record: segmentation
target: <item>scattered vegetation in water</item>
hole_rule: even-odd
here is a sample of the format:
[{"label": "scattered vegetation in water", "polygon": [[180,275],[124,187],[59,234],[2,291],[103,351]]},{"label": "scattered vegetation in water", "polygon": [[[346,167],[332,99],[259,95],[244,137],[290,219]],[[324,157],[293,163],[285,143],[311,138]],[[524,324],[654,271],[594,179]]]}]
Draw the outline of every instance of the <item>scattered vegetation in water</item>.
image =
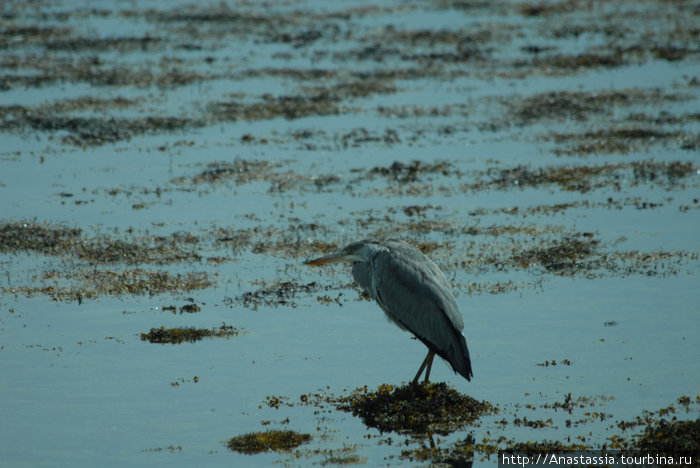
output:
[{"label": "scattered vegetation in water", "polygon": [[205,183],[212,184],[225,182],[231,180],[237,185],[245,184],[255,181],[268,181],[275,176],[274,169],[281,167],[281,163],[276,163],[267,161],[247,160],[237,158],[232,161],[224,161],[208,163],[203,171],[191,177],[178,177],[171,182],[178,184],[188,184],[197,185]]},{"label": "scattered vegetation in water", "polygon": [[[0,38],[0,91],[37,89],[49,96],[65,82],[91,88],[89,95],[38,105],[0,105],[0,132],[18,132],[28,139],[51,136],[41,159],[87,147],[131,141],[139,152],[137,136],[154,135],[159,156],[182,149],[161,140],[165,133],[209,127],[207,133],[221,122],[285,118],[305,126],[303,117],[369,114],[385,121],[379,125],[330,131],[300,128],[257,130],[233,137],[235,151],[257,144],[287,154],[287,146],[328,154],[373,144],[411,152],[475,141],[475,128],[493,131],[492,141],[509,141],[510,136],[499,133],[507,119],[524,126],[565,120],[572,128],[557,128],[542,137],[553,142],[555,154],[588,157],[653,149],[696,150],[700,144],[691,130],[699,120],[697,112],[677,113],[668,109],[681,99],[689,110],[697,92],[698,78],[674,78],[666,88],[550,92],[508,100],[512,105],[490,122],[474,121],[482,92],[468,93],[475,82],[512,82],[537,74],[566,76],[658,61],[693,62],[698,58],[696,14],[687,15],[687,2],[589,2],[584,0],[518,2],[516,19],[508,2],[460,2],[437,0],[429,3],[430,14],[470,14],[474,19],[468,29],[413,29],[394,20],[424,8],[418,3],[375,6],[338,6],[311,13],[300,7],[280,11],[247,3],[237,10],[222,4],[145,10],[128,6],[119,10],[47,8],[38,15],[35,2],[16,2],[4,10]],[[537,266],[552,274],[613,276],[672,274],[699,257],[696,251],[624,251],[604,241],[606,234],[589,236],[566,229],[567,217],[556,226],[487,219],[491,216],[571,215],[567,210],[622,209],[654,210],[675,209],[676,190],[696,184],[697,164],[684,161],[629,161],[619,164],[529,167],[508,167],[498,160],[484,162],[476,144],[460,165],[438,161],[403,161],[346,171],[311,174],[283,162],[242,160],[206,163],[195,174],[172,180],[173,190],[202,194],[208,184],[265,182],[271,195],[291,191],[329,191],[360,198],[378,195],[387,202],[369,216],[355,215],[306,223],[296,220],[265,227],[258,220],[242,229],[215,228],[207,234],[217,263],[241,252],[297,261],[312,253],[332,250],[341,242],[328,232],[372,233],[387,237],[408,233],[422,249],[467,271],[499,271]],[[0,223],[0,252],[7,256],[50,256],[59,266],[17,273],[11,259],[3,294],[45,294],[56,300],[79,300],[101,296],[173,294],[214,284],[210,273],[183,275],[146,269],[112,270],[97,266],[201,262],[200,249],[209,247],[175,237],[86,237],[85,230],[41,223]],[[538,206],[470,207],[474,222],[414,205],[401,208],[402,195],[453,195],[482,190],[511,190],[518,187],[605,195],[551,204]],[[294,306],[301,295],[340,305],[340,295],[317,295],[325,286],[284,279],[235,298],[255,308],[259,304]],[[445,453],[427,443],[420,457],[437,462],[465,461],[470,450],[488,454],[501,447],[559,448],[564,441],[522,442],[486,438],[481,443],[466,438]],[[210,80],[232,80],[241,85],[238,94],[212,98],[214,102],[182,102],[187,114],[158,110],[177,86],[207,89]],[[645,428],[645,439],[680,445],[698,439],[696,424],[670,419],[676,414],[669,410]],[[439,82],[466,92],[460,103],[410,103],[410,98],[426,82]],[[142,35],[92,38],[93,25],[105,21],[138,22]],[[456,283],[459,291],[496,293],[524,287],[522,281]],[[282,84],[285,95],[246,95],[246,80],[258,87],[261,79]],[[398,84],[408,90],[401,106],[383,105],[365,97],[402,91]],[[587,403],[570,395],[550,405],[552,410],[571,414]],[[512,416],[507,423],[535,430],[550,420]],[[638,184],[650,187],[649,200],[615,195]],[[247,58],[247,44],[269,57],[263,69]],[[326,454],[321,464],[356,460],[356,455]],[[679,212],[697,212],[699,202],[685,198]],[[30,162],[35,154],[24,151],[2,156]],[[471,157],[490,170],[467,174]],[[230,43],[243,44],[241,61],[231,57]],[[602,418],[591,410],[591,416],[572,417],[570,424]],[[160,197],[160,189],[143,188],[136,195]],[[180,306],[179,313],[195,312],[199,305]],[[75,189],[69,186],[58,196],[67,200]],[[137,200],[129,206],[138,209],[152,205]],[[575,128],[583,122],[595,122],[595,128]],[[298,63],[314,63],[316,68],[297,68]],[[330,405],[308,395],[306,401]],[[16,283],[31,277],[31,287]],[[70,146],[56,150],[54,141]]]},{"label": "scattered vegetation in water", "polygon": [[321,290],[322,286],[314,282],[303,284],[287,281],[281,281],[270,286],[264,287],[252,292],[246,292],[241,295],[236,297],[235,301],[247,308],[251,308],[255,310],[260,306],[269,307],[287,306],[296,307],[295,297],[299,292],[307,295]]},{"label": "scattered vegetation in water", "polygon": [[[696,454],[700,453],[700,419],[689,421],[684,421],[660,419],[657,423],[646,427],[635,445],[638,450],[647,452],[660,454],[673,455],[681,453],[686,454]],[[695,466],[699,466],[700,464],[696,459]]]},{"label": "scattered vegetation in water", "polygon": [[234,437],[228,440],[227,446],[230,450],[246,454],[255,454],[268,451],[287,452],[305,443],[311,442],[312,435],[288,430],[271,430],[263,432],[253,432]]},{"label": "scattered vegetation in water", "polygon": [[[197,313],[201,311],[201,307],[197,304],[193,302],[180,306],[179,311],[180,314],[187,313]],[[178,314],[178,308],[174,305],[169,305],[165,306],[161,306],[163,311],[169,311],[174,314]]]},{"label": "scattered vegetation in water", "polygon": [[239,335],[241,330],[233,326],[223,324],[217,328],[208,329],[196,328],[192,327],[186,328],[166,328],[162,326],[159,328],[151,328],[148,333],[140,333],[141,341],[147,341],[151,343],[158,343],[163,344],[167,343],[174,344],[179,344],[185,341],[190,342],[195,342],[207,337],[230,337]]},{"label": "scattered vegetation in water", "polygon": [[409,183],[418,181],[422,177],[432,174],[440,174],[444,176],[460,176],[460,174],[449,161],[437,161],[433,163],[427,163],[419,160],[415,160],[409,163],[405,163],[397,161],[386,167],[377,166],[371,169],[366,173],[370,176],[379,175],[386,177],[390,181],[401,183]]},{"label": "scattered vegetation in water", "polygon": [[84,238],[82,229],[34,222],[6,221],[0,223],[0,252],[34,251],[47,255],[69,255],[92,264],[125,263],[130,265],[144,263],[163,264],[187,261],[201,261],[200,256],[191,250],[198,242],[198,238],[189,235],[155,236],[140,237],[131,242],[103,235],[91,238]]},{"label": "scattered vegetation in water", "polygon": [[520,254],[515,256],[514,261],[526,268],[532,263],[537,263],[549,271],[561,273],[573,271],[580,267],[580,260],[590,257],[596,250],[600,241],[593,238],[593,233],[583,233],[579,236],[575,237],[566,237],[559,241],[555,241],[553,245],[549,245],[541,246],[526,250]]},{"label": "scattered vegetation in water", "polygon": [[[63,301],[68,302],[75,301],[79,303],[87,299],[95,299],[101,296],[146,295],[152,296],[157,294],[188,292],[209,287],[215,284],[206,272],[190,272],[183,274],[172,274],[166,271],[153,271],[138,269],[115,271],[91,269],[81,270],[74,271],[46,271],[40,280],[45,283],[50,281],[53,285],[49,286],[11,286],[2,289],[2,293],[9,294],[31,296],[38,294],[44,294],[56,301]],[[58,283],[67,281],[74,285],[62,285]]]},{"label": "scattered vegetation in water", "polygon": [[76,240],[80,238],[82,231],[78,228],[70,228],[62,226],[49,226],[51,225],[32,222],[5,222],[0,223],[0,252],[37,251],[46,254],[53,254],[62,253],[75,243]]},{"label": "scattered vegetation in water", "polygon": [[310,190],[317,191],[329,186],[336,184],[342,180],[337,175],[317,175],[303,174],[290,170],[281,170],[285,163],[280,161],[276,162],[252,160],[245,160],[237,158],[232,161],[222,161],[209,163],[204,170],[190,177],[182,176],[172,179],[173,183],[179,185],[188,185],[217,184],[230,182],[239,185],[255,182],[265,182],[270,183],[268,193],[280,193],[292,190]]},{"label": "scattered vegetation in water", "polygon": [[520,124],[531,124],[542,120],[561,119],[571,119],[579,121],[584,121],[604,115],[611,115],[622,106],[631,106],[640,104],[647,105],[652,102],[658,104],[681,101],[685,97],[679,94],[667,94],[657,88],[650,89],[633,89],[609,91],[604,90],[595,92],[587,91],[553,91],[540,93],[519,99],[512,96],[503,101]]},{"label": "scattered vegetation in water", "polygon": [[[495,439],[488,430],[482,441],[475,440],[472,434],[459,441],[446,437],[453,431],[476,425],[495,424],[500,428],[499,435],[505,426],[524,427],[534,431],[540,429],[565,431],[569,428],[590,425],[597,426],[613,417],[605,411],[606,404],[615,398],[611,396],[575,396],[568,392],[561,400],[539,402],[492,405],[487,402],[479,402],[457,392],[442,383],[396,386],[382,385],[375,391],[370,391],[365,387],[359,388],[347,395],[337,396],[325,390],[304,394],[297,398],[285,396],[266,396],[264,405],[275,410],[303,406],[312,406],[316,415],[330,413],[332,408],[358,416],[369,428],[377,428],[383,433],[399,433],[409,438],[396,444],[402,447],[400,458],[415,461],[431,461],[437,463],[453,463],[469,461],[478,456],[483,461],[503,450],[512,452],[623,449],[640,449],[640,434],[612,435],[610,444],[594,445],[590,437],[580,434],[575,437],[564,435],[558,440],[519,440],[501,435]],[[618,421],[616,425],[624,433],[639,427],[650,426],[645,432],[652,434],[658,425],[660,419],[683,412],[690,414],[700,402],[700,395],[694,399],[683,395],[677,400],[678,405],[651,412],[646,411],[633,422]],[[677,447],[686,447],[692,443],[697,425],[683,422],[668,429],[664,423],[658,438],[672,432]],[[379,437],[379,444],[394,445],[393,435]],[[530,414],[542,415],[549,418],[531,419]],[[566,359],[558,364],[571,365]],[[526,400],[534,395],[525,393]],[[522,410],[529,414],[521,415]],[[546,396],[540,393],[539,398]]]},{"label": "scattered vegetation in water", "polygon": [[578,155],[619,153],[624,154],[635,151],[646,151],[651,145],[660,144],[667,144],[671,143],[682,149],[693,149],[697,147],[700,139],[697,135],[686,134],[679,131],[667,131],[654,128],[648,128],[637,126],[623,126],[616,128],[610,128],[579,133],[551,133],[550,138],[560,145],[554,152],[558,155]]},{"label": "scattered vegetation in water", "polygon": [[273,97],[269,95],[264,95],[261,102],[253,103],[244,103],[239,101],[219,102],[210,104],[209,110],[213,116],[219,120],[227,121],[246,120],[263,120],[281,117],[291,120],[312,115],[329,115],[341,113],[336,101],[330,99],[326,96],[320,95],[308,97],[303,95]]},{"label": "scattered vegetation in water", "polygon": [[181,453],[182,451],[182,446],[178,445],[179,446],[170,445],[166,447],[159,447],[143,449],[142,451],[145,452],[155,453],[164,452],[166,451],[172,453]]},{"label": "scattered vegetation in water", "polygon": [[622,179],[633,186],[645,183],[662,184],[668,186],[673,186],[681,183],[683,179],[690,177],[696,171],[694,163],[683,161],[659,162],[648,160],[617,163],[609,163],[596,166],[582,165],[551,166],[532,169],[522,166],[504,169],[494,168],[487,170],[484,175],[489,179],[463,186],[463,190],[483,190],[491,188],[502,189],[536,187],[547,185],[558,185],[562,190],[586,193],[595,188],[610,187],[617,189],[621,187]]},{"label": "scattered vegetation in water", "polygon": [[617,428],[621,430],[621,434],[614,434],[608,438],[603,448],[641,451],[669,455],[684,453],[697,453],[700,449],[700,419],[678,419],[683,413],[688,414],[696,413],[698,405],[700,405],[700,394],[693,398],[684,395],[678,398],[677,402],[678,406],[673,405],[654,411],[644,411],[641,415],[630,421],[616,421]]},{"label": "scattered vegetation in water", "polygon": [[555,440],[544,440],[542,441],[534,441],[518,442],[512,443],[505,447],[504,451],[512,453],[529,454],[547,453],[558,452],[564,452],[576,450],[584,450],[588,448],[585,444],[565,443]]},{"label": "scattered vegetation in water", "polygon": [[568,359],[564,359],[559,361],[553,359],[553,360],[549,361],[545,361],[542,363],[538,363],[535,365],[542,367],[547,367],[561,365],[571,366],[574,363]]},{"label": "scattered vegetation in water", "polygon": [[383,432],[390,431],[417,434],[431,433],[446,434],[472,424],[482,416],[492,414],[497,411],[490,403],[478,401],[449,387],[444,383],[429,383],[410,384],[402,386],[382,385],[375,391],[370,391],[365,387],[356,390],[348,396],[339,399],[338,409],[350,412],[360,417],[367,426],[376,428]]},{"label": "scattered vegetation in water", "polygon": [[[0,107],[0,130],[26,131],[30,129],[46,132],[53,132],[62,131],[68,134],[62,137],[63,143],[81,147],[93,146],[130,140],[133,136],[159,132],[169,132],[194,127],[201,127],[204,121],[187,118],[175,117],[151,116],[132,118],[114,118],[73,116],[57,114],[52,109],[40,108],[35,109],[17,105]],[[70,105],[64,105],[58,108],[68,108]]]}]

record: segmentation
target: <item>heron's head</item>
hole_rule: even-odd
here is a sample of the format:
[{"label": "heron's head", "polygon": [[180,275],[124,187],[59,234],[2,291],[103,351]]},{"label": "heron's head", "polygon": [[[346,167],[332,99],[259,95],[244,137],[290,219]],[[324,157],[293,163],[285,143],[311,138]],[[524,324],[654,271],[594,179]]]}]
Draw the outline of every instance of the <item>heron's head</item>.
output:
[{"label": "heron's head", "polygon": [[314,266],[321,265],[328,263],[335,263],[342,262],[346,263],[365,262],[369,262],[372,254],[378,245],[377,242],[370,240],[363,240],[349,244],[339,251],[330,255],[305,262],[306,265]]}]

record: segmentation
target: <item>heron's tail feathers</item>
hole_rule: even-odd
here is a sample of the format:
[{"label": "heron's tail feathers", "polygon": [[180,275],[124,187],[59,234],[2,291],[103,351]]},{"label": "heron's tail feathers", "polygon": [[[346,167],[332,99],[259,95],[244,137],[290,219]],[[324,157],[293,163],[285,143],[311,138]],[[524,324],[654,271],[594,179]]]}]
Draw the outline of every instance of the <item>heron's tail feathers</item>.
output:
[{"label": "heron's tail feathers", "polygon": [[466,340],[462,333],[456,333],[456,340],[453,341],[447,351],[447,359],[455,372],[460,374],[469,382],[473,376],[469,352]]}]

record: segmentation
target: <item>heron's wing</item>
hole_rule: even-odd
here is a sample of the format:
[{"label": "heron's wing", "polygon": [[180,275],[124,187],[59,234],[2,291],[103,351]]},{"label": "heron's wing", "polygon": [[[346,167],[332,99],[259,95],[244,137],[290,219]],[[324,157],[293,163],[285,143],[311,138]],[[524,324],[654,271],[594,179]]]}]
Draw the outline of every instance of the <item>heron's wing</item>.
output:
[{"label": "heron's wing", "polygon": [[391,319],[410,331],[430,348],[450,363],[455,371],[470,379],[472,372],[466,341],[461,332],[463,328],[463,321],[453,294],[445,276],[435,264],[418,250],[401,241],[385,241],[382,245],[385,249],[379,249],[374,255],[371,262],[374,296],[380,306]]}]

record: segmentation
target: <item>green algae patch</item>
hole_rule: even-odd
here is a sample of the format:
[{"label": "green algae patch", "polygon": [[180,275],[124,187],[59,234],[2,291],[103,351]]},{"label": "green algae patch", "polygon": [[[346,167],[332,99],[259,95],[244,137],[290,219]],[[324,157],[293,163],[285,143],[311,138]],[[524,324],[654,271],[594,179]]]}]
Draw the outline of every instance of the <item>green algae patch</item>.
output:
[{"label": "green algae patch", "polygon": [[227,447],[232,451],[247,454],[255,454],[269,451],[286,452],[312,440],[311,434],[299,433],[289,430],[270,430],[263,432],[253,432],[234,437],[228,440]]},{"label": "green algae patch", "polygon": [[476,400],[449,387],[444,383],[409,384],[397,387],[385,384],[379,386],[376,391],[370,391],[365,387],[359,388],[346,397],[342,397],[337,400],[337,408],[344,411],[352,412],[354,416],[359,416],[367,426],[376,428],[383,432],[393,431],[401,433],[417,434],[436,433],[445,435],[477,421],[481,416],[496,413],[497,409],[487,402]]},{"label": "green algae patch", "polygon": [[147,341],[151,343],[158,343],[163,344],[167,343],[174,344],[179,344],[183,342],[195,342],[207,337],[228,337],[240,335],[241,330],[229,325],[223,324],[221,326],[210,329],[196,328],[192,327],[184,328],[166,328],[162,326],[159,328],[151,328],[148,333],[141,333],[141,341]]}]

